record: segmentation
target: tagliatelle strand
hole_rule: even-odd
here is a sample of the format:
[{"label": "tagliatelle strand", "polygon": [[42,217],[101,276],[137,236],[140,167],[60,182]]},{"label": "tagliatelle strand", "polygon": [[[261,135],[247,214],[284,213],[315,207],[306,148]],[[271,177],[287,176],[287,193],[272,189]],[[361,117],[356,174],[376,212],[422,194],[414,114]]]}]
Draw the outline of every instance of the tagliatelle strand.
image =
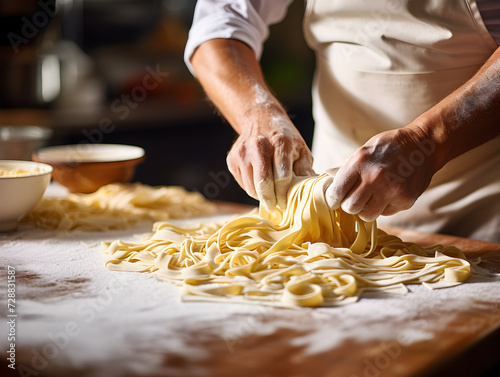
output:
[{"label": "tagliatelle strand", "polygon": [[289,306],[332,306],[354,302],[365,291],[382,291],[401,294],[407,293],[406,285],[423,283],[431,288],[453,285],[467,280],[470,275],[470,264],[460,250],[454,247],[433,246],[425,248],[413,243],[405,242],[378,229],[375,222],[366,223],[357,216],[347,214],[340,209],[335,211],[329,209],[323,194],[333,178],[325,174],[320,176],[296,179],[291,187],[285,212],[269,213],[261,206],[259,214],[255,212],[236,217],[224,224],[210,223],[184,229],[165,222],[159,222],[154,225],[152,237],[139,243],[129,243],[118,241],[103,243],[102,248],[108,270],[149,272],[182,287],[182,300],[241,302]]},{"label": "tagliatelle strand", "polygon": [[172,186],[150,186],[138,183],[130,184],[115,183],[103,186],[93,193],[89,194],[69,194],[66,198],[50,197],[44,197],[23,221],[32,222],[37,227],[62,231],[76,230],[93,231],[100,231],[125,228],[142,220],[150,220],[155,221],[167,219],[181,219],[204,215],[213,214],[215,210],[215,205],[207,200],[199,192],[189,192],[182,187]]}]

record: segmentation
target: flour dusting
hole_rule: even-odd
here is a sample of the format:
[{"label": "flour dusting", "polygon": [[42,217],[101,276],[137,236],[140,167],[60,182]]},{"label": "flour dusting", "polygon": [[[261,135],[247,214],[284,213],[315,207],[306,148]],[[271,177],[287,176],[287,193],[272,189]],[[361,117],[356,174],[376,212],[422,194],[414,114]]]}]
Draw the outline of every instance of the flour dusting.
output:
[{"label": "flour dusting", "polygon": [[[91,370],[94,376],[119,376],[130,373],[204,376],[206,372],[201,365],[212,357],[208,343],[221,342],[228,353],[234,352],[252,338],[270,336],[280,329],[293,333],[289,346],[302,348],[306,354],[317,354],[335,349],[348,341],[364,342],[391,342],[401,347],[432,338],[437,331],[453,322],[456,318],[452,313],[474,309],[486,312],[500,309],[500,277],[473,275],[467,283],[453,288],[431,291],[421,286],[411,286],[408,295],[363,296],[358,303],[332,308],[296,309],[235,304],[180,302],[180,289],[150,274],[109,271],[105,269],[99,246],[101,242],[118,239],[137,242],[143,234],[151,231],[151,223],[142,223],[133,229],[120,231],[59,233],[33,229],[23,223],[17,232],[0,235],[0,255],[4,266],[15,266],[17,283],[18,337],[17,344],[23,346],[29,353],[18,361],[27,367],[33,367],[35,352],[43,355],[51,350],[57,354],[41,369],[45,372],[70,368]],[[0,338],[1,349],[5,350],[8,345],[6,336]],[[5,335],[6,324],[2,321],[0,332]],[[3,289],[0,294],[4,303],[7,293]]]}]

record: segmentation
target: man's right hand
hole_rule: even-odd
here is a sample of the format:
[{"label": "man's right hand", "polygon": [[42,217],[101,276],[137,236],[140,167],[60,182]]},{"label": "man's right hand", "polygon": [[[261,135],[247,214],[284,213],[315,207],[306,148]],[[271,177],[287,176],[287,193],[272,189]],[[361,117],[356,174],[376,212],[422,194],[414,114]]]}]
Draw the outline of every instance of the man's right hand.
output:
[{"label": "man's right hand", "polygon": [[245,44],[239,41],[230,39],[212,39],[199,46],[191,58],[192,65],[203,87],[211,100],[240,136],[239,136],[229,153],[227,159],[229,170],[243,189],[251,196],[260,200],[265,209],[272,212],[278,203],[282,210],[286,207],[286,197],[293,175],[313,175],[312,164],[312,154],[298,131],[290,120],[282,106],[269,90],[266,84],[259,64],[253,51]]},{"label": "man's right hand", "polygon": [[285,209],[288,190],[294,174],[298,176],[307,176],[315,174],[312,168],[313,157],[303,138],[287,116],[279,111],[274,112],[266,106],[257,109],[258,114],[252,114],[250,124],[245,127],[228,154],[227,161],[229,169],[241,187],[251,196],[259,201],[267,211],[272,212],[277,204],[282,211]]}]

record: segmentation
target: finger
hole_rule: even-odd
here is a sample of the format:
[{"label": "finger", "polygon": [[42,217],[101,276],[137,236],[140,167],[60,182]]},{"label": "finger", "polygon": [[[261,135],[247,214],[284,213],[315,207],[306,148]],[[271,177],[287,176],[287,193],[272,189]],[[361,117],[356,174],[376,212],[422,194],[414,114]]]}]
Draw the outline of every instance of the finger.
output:
[{"label": "finger", "polygon": [[382,215],[385,216],[390,216],[395,214],[400,211],[397,208],[390,204],[389,203],[383,211],[382,210]]},{"label": "finger", "polygon": [[242,178],[241,171],[238,164],[234,163],[230,153],[226,158],[226,162],[229,170],[239,185],[244,189],[245,189]]},{"label": "finger", "polygon": [[229,170],[236,180],[242,189],[246,191],[248,195],[253,198],[258,200],[253,181],[253,169],[250,164],[246,164],[240,159],[234,157],[238,153],[234,152],[234,146],[229,153],[226,159],[227,165]]},{"label": "finger", "polygon": [[273,212],[276,207],[276,199],[274,191],[274,183],[272,179],[266,179],[258,182],[256,186],[256,190],[258,199],[265,210],[269,212]]},{"label": "finger", "polygon": [[287,177],[277,179],[274,183],[275,185],[274,190],[275,188],[276,200],[277,204],[283,212],[285,210],[287,201],[287,196],[293,177],[292,173]]},{"label": "finger", "polygon": [[240,164],[240,172],[242,184],[239,185],[246,191],[248,195],[257,200],[260,200],[258,196],[254,182],[253,168],[252,165],[247,166],[249,165],[241,166]]},{"label": "finger", "polygon": [[342,201],[341,207],[346,213],[351,214],[357,214],[361,212],[365,207],[369,200],[371,199],[372,195],[371,191],[367,190],[363,185],[356,185],[349,193],[346,198]]},{"label": "finger", "polygon": [[284,152],[282,148],[276,148],[274,156],[274,165],[273,169],[274,173],[274,189],[278,206],[283,210],[286,208],[286,203],[288,191],[293,178],[292,167],[293,163],[292,156]]},{"label": "finger", "polygon": [[293,168],[293,172],[294,172],[296,176],[313,176],[317,175],[315,171],[313,170],[312,165],[312,164],[307,161],[303,160],[298,160],[294,163]]},{"label": "finger", "polygon": [[387,206],[384,200],[383,202],[377,195],[372,195],[366,204],[363,210],[359,212],[359,216],[363,221],[370,222],[374,221],[383,213]]},{"label": "finger", "polygon": [[272,163],[269,158],[265,158],[265,156],[261,156],[253,166],[253,184],[255,188],[257,197],[264,208],[269,212],[275,211],[276,203],[276,198],[274,181],[273,176]]},{"label": "finger", "polygon": [[317,175],[312,167],[313,163],[313,158],[309,150],[305,150],[303,149],[299,157],[293,164],[293,171],[296,176],[313,176]]},{"label": "finger", "polygon": [[328,205],[331,209],[335,210],[339,208],[342,202],[351,190],[357,183],[360,177],[358,172],[343,166],[336,174],[331,185],[330,185],[326,191],[325,196]]},{"label": "finger", "polygon": [[337,173],[340,168],[341,167],[338,167],[334,168],[326,169],[325,172],[326,173],[331,176],[334,177]]}]

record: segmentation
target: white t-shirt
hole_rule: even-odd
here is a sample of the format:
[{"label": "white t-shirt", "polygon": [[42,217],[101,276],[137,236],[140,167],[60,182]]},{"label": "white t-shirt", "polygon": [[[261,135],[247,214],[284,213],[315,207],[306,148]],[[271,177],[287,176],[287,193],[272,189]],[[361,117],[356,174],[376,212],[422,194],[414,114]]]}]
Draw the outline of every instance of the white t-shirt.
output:
[{"label": "white t-shirt", "polygon": [[[442,11],[439,15],[443,25],[413,17],[407,3],[402,0],[376,1],[370,9],[360,9],[360,14],[376,13],[388,2],[401,5],[400,14],[408,19],[407,34],[402,36],[408,56],[400,56],[398,33],[402,31],[397,22],[387,22],[382,34],[379,29],[369,33],[369,46],[355,43],[358,30],[365,30],[366,18],[335,19],[335,6],[343,9],[363,6],[363,0],[316,0],[305,14],[304,27],[306,39],[318,56],[313,93],[313,111],[315,122],[313,149],[316,171],[340,165],[371,136],[386,130],[404,126],[470,78],[499,45],[500,36],[496,29],[499,18],[500,1],[477,0],[478,8],[473,0],[462,0],[455,9],[439,8],[446,0],[429,1]],[[452,160],[434,176],[429,187],[419,198],[412,208],[392,216],[378,218],[378,223],[416,229],[428,233],[444,233],[496,242],[500,242],[500,166],[500,136]],[[250,46],[259,58],[271,24],[279,22],[285,15],[291,0],[237,0],[233,1],[199,0],[185,53],[186,64],[197,46],[212,38],[228,38],[240,40]],[[449,53],[442,54],[440,49],[430,48],[436,39],[440,42],[440,48]],[[428,2],[414,2],[418,12]],[[452,6],[455,0],[448,0],[445,5]],[[479,17],[483,18],[484,25],[478,25]],[[332,43],[337,38],[345,43]],[[322,99],[329,99],[327,106]]]},{"label": "white t-shirt", "polygon": [[[217,38],[235,39],[243,42],[252,48],[258,60],[261,56],[264,41],[268,38],[270,25],[280,22],[285,17],[288,7],[294,0],[234,0],[230,1],[212,0],[198,0],[184,55],[185,62],[189,69],[194,74],[189,60],[196,48],[206,41]],[[478,7],[486,27],[499,46],[500,44],[500,0],[477,0]]]}]

